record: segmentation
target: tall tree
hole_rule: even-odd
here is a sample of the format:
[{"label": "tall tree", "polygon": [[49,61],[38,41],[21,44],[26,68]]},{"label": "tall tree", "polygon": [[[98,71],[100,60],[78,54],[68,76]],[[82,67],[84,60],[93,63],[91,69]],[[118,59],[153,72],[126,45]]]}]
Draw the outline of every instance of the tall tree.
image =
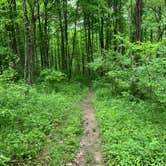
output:
[{"label": "tall tree", "polygon": [[135,39],[136,43],[137,41],[141,41],[142,39],[142,18],[143,4],[143,0],[137,0],[136,3],[136,16],[135,20],[136,24],[135,23],[136,27]]},{"label": "tall tree", "polygon": [[[32,84],[33,76],[33,62],[34,50],[32,42],[33,44],[33,38],[32,36],[34,32],[33,31],[34,29],[33,24],[34,24],[33,19],[33,15],[31,20],[28,16],[27,2],[26,0],[22,0],[23,11],[24,15],[24,29],[25,45],[25,63],[24,74],[24,78],[27,82],[27,83],[31,85]],[[32,10],[32,16],[34,11],[34,10]],[[35,8],[31,6],[32,8],[33,9]],[[29,5],[33,5],[35,4],[31,4]]]}]

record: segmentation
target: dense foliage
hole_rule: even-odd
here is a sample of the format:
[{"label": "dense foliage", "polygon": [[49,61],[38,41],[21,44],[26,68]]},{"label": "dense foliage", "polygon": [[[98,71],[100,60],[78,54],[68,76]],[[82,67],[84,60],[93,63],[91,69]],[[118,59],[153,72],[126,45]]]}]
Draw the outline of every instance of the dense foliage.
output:
[{"label": "dense foliage", "polygon": [[[81,118],[78,103],[82,97],[85,93],[85,91],[81,90],[79,85],[74,84],[68,85],[64,83],[65,87],[59,85],[59,92],[54,91],[53,89],[51,93],[46,93],[46,91],[40,87],[35,86],[31,88],[27,87],[23,85],[10,84],[1,86],[0,91],[0,120],[1,124],[0,131],[0,165],[9,165],[13,163],[16,163],[32,165],[36,162],[39,164],[45,163],[55,165],[60,165],[74,156],[79,144],[81,133]],[[42,89],[41,91],[36,89]]]},{"label": "dense foliage", "polygon": [[[90,1],[86,0],[33,0],[1,0],[0,5],[0,71],[1,73],[9,68],[15,69],[18,74],[17,79],[24,78],[27,83],[32,84],[38,77],[41,71],[46,68],[59,70],[67,74],[69,78],[77,76],[91,76],[94,74],[89,67],[89,63],[93,63],[96,58],[105,58],[106,52],[109,52],[109,58],[119,60],[119,63],[125,59],[126,64],[129,57],[133,56],[133,61],[137,63],[142,57],[142,52],[148,53],[154,45],[158,45],[159,50],[156,50],[155,55],[153,56],[160,57],[160,43],[165,43],[165,37],[166,30],[165,25],[166,9],[166,4],[165,0],[152,1],[148,0],[122,0],[118,1],[108,0],[94,0]],[[151,60],[151,55],[148,59],[144,57],[142,61],[146,61]],[[123,59],[118,57],[120,53],[123,57]],[[104,73],[102,68],[100,73]]]},{"label": "dense foliage", "polygon": [[101,133],[104,157],[106,165],[110,166],[114,166],[118,165],[122,166],[127,165],[155,165],[157,166],[162,165],[164,166],[166,162],[165,139],[165,135],[166,129],[165,124],[166,118],[166,111],[160,112],[158,110],[154,110],[151,103],[142,101],[138,102],[134,101],[130,101],[127,96],[123,97],[110,97],[111,95],[110,89],[106,88],[102,88],[97,90],[96,94],[96,98],[94,102],[95,107],[97,112],[97,116]]},{"label": "dense foliage", "polygon": [[[33,165],[34,162],[37,165],[61,165],[73,158],[77,148],[81,133],[81,116],[77,105],[85,93],[83,84],[92,85],[94,90],[96,90],[96,98],[94,102],[97,112],[98,121],[101,131],[101,136],[106,165],[165,165],[166,161],[165,150],[165,121],[166,99],[166,0],[0,0],[0,165]],[[75,80],[77,83],[70,83]]]}]

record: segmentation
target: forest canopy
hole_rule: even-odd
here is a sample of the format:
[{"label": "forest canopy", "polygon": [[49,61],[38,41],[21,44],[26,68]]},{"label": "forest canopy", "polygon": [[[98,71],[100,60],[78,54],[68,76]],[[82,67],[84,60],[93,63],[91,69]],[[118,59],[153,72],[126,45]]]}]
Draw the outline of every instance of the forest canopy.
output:
[{"label": "forest canopy", "polygon": [[151,60],[154,58],[163,57],[165,49],[166,20],[166,1],[164,0],[153,1],[133,0],[124,1],[108,0],[37,0],[1,0],[0,5],[0,31],[1,35],[0,46],[0,65],[1,73],[6,70],[11,69],[17,71],[17,77],[21,79],[24,78],[27,83],[32,84],[39,76],[41,70],[48,68],[58,70],[67,74],[69,78],[76,76],[90,76],[94,75],[93,69],[90,67],[98,65],[98,74],[104,74],[110,69],[105,69],[102,67],[103,61],[110,61],[105,54],[110,54],[109,58],[116,61],[119,60],[119,66],[122,66],[126,64],[121,64],[121,59],[125,57],[129,64],[128,68],[139,63],[145,64],[144,58]]}]

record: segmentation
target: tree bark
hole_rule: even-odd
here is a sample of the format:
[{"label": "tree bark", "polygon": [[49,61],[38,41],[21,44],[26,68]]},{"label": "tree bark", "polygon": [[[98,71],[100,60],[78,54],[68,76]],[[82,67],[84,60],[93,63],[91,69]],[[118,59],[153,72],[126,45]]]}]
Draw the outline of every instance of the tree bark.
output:
[{"label": "tree bark", "polygon": [[104,48],[104,20],[103,15],[100,19],[100,44],[101,52]]},{"label": "tree bark", "polygon": [[41,23],[41,19],[40,6],[39,2],[37,1],[38,15],[38,22],[39,36],[39,43],[40,57],[41,66],[44,67],[45,63],[44,65],[44,56],[43,49],[44,45],[43,40],[43,32]]},{"label": "tree bark", "polygon": [[33,74],[31,73],[33,73],[32,68],[33,63],[32,60],[33,52],[32,52],[33,50],[31,44],[30,29],[30,23],[28,17],[27,7],[27,3],[26,0],[22,0],[23,11],[24,15],[24,29],[25,45],[25,61],[24,74],[24,78],[29,85],[32,85],[32,78]]},{"label": "tree bark", "polygon": [[73,59],[75,55],[75,50],[77,43],[76,44],[77,32],[77,25],[78,11],[78,3],[77,5],[75,14],[74,23],[74,32],[72,42],[72,54],[73,55],[69,56],[69,78],[71,78],[72,74]]},{"label": "tree bark", "polygon": [[49,48],[49,44],[48,29],[48,0],[44,0],[44,44],[45,42],[44,46],[45,44],[44,51],[45,55],[44,56],[45,62],[44,60],[45,64],[45,67],[49,67],[49,54],[48,56]]},{"label": "tree bark", "polygon": [[136,26],[135,41],[137,42],[142,40],[142,14],[143,4],[143,0],[137,0],[136,3]]}]

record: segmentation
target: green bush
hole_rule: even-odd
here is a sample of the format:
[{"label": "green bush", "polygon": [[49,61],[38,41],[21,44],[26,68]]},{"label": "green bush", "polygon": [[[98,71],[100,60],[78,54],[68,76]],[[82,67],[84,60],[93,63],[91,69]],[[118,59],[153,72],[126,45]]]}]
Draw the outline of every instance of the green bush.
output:
[{"label": "green bush", "polygon": [[41,80],[50,84],[54,84],[55,83],[60,82],[66,79],[66,75],[63,73],[62,72],[49,69],[44,69],[46,70],[41,71],[40,76],[40,80]]},{"label": "green bush", "polygon": [[0,76],[0,83],[3,84],[10,83],[16,80],[17,76],[17,72],[13,69],[7,69],[9,70],[4,70],[2,74]]}]

